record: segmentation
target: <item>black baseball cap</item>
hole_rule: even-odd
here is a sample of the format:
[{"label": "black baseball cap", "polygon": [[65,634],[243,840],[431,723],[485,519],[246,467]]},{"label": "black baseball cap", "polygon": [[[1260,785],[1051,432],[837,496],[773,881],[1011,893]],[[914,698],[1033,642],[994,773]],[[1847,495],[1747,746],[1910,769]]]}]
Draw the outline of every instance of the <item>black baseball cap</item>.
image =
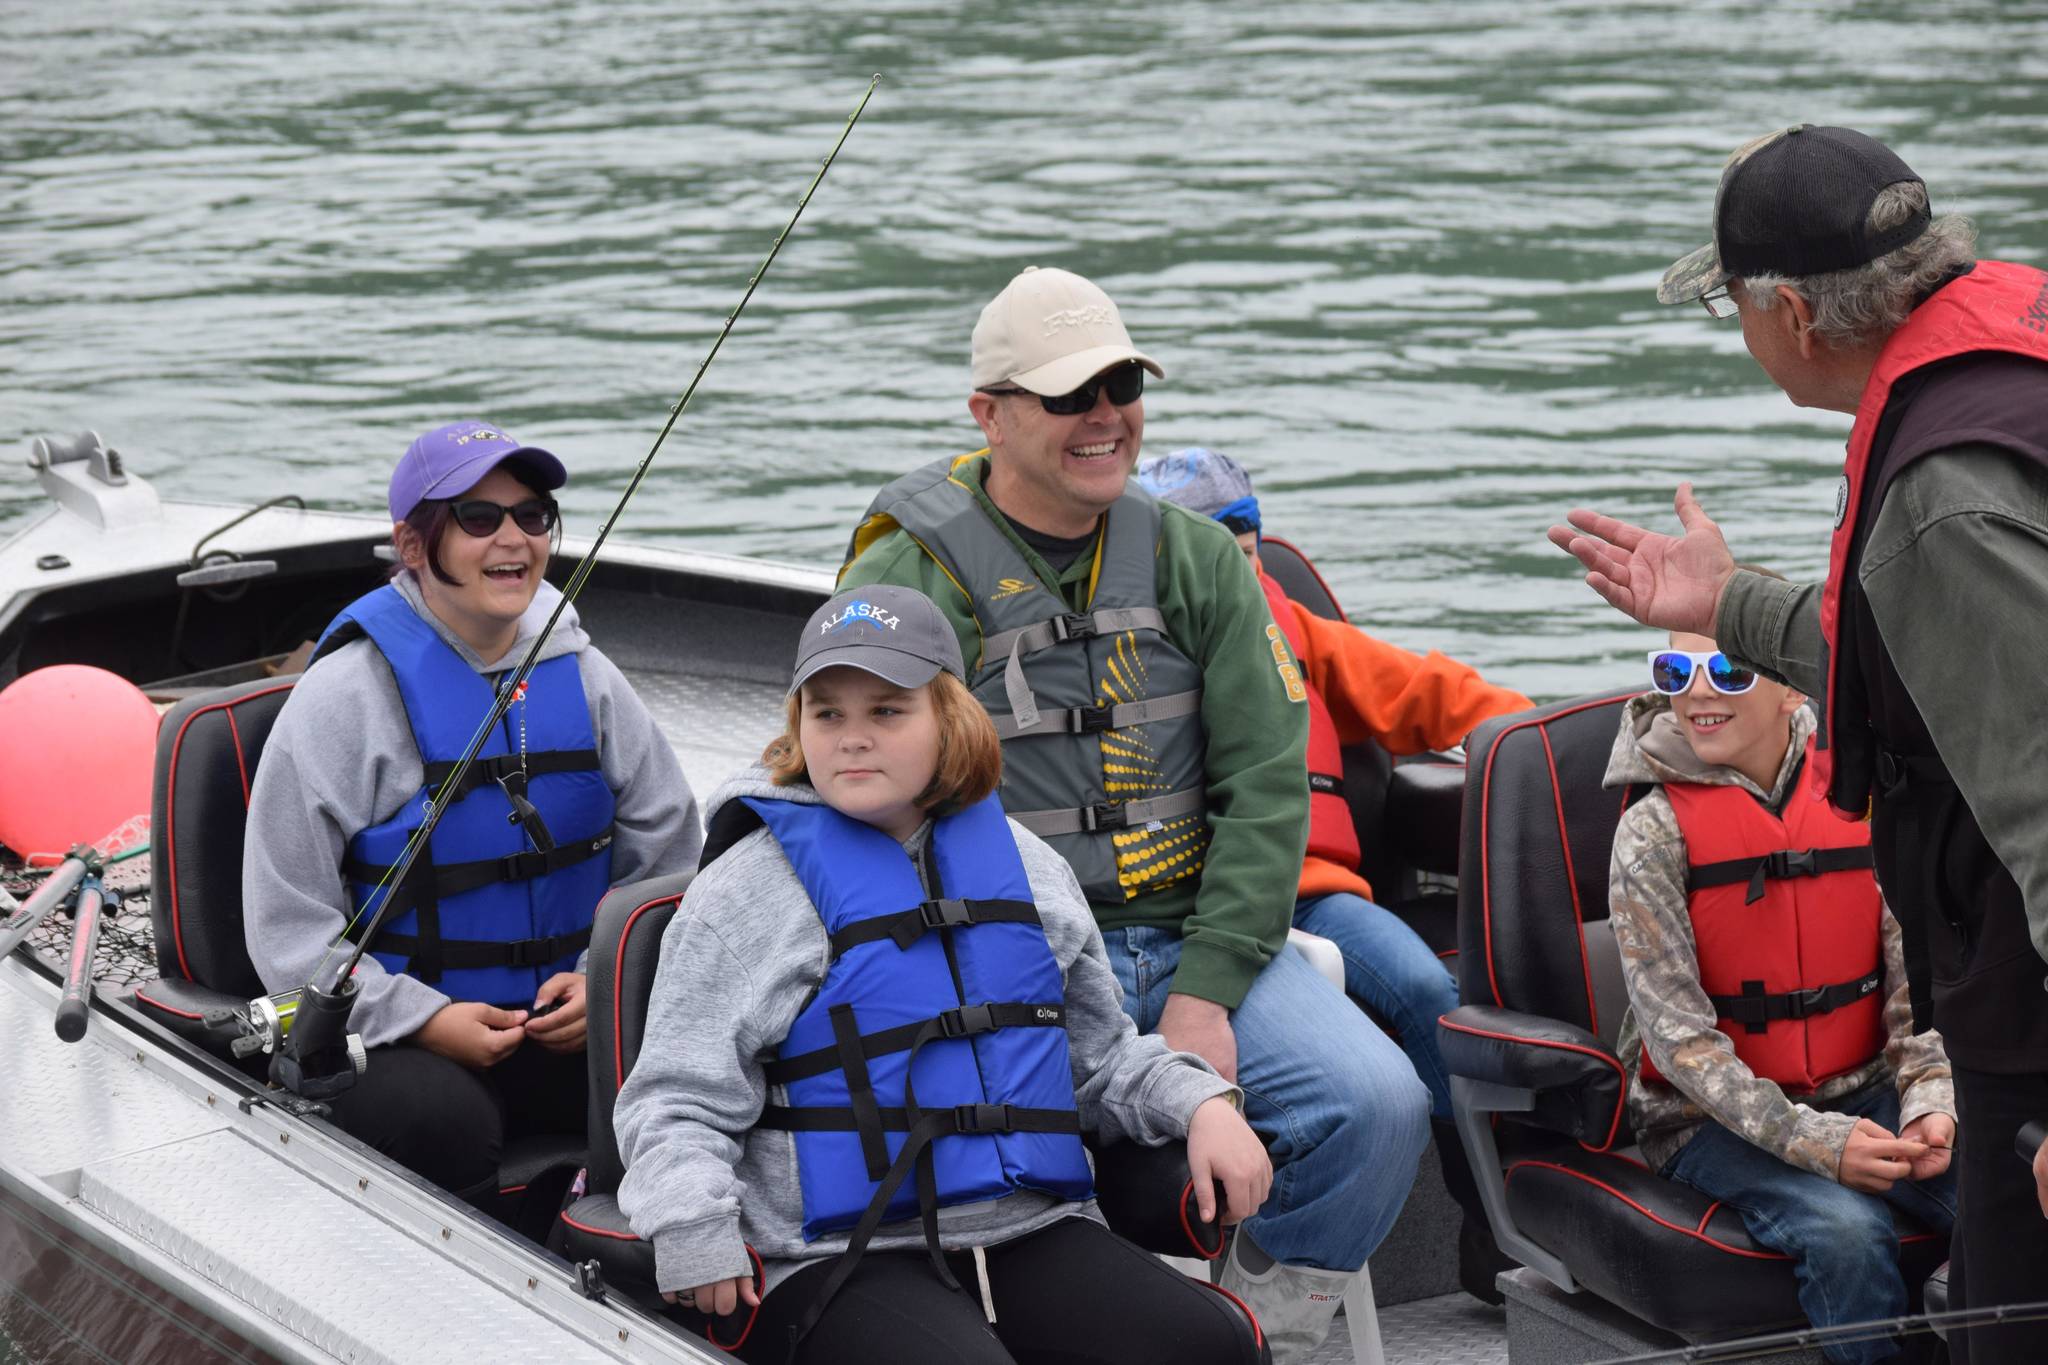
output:
[{"label": "black baseball cap", "polygon": [[1726,167],[1716,194],[1713,242],[1677,261],[1665,273],[1657,291],[1661,304],[1695,301],[1737,277],[1763,273],[1793,276],[1817,275],[1861,266],[1917,239],[1928,227],[1932,215],[1926,207],[1896,226],[1874,234],[1866,227],[1871,206],[1881,191],[1901,183],[1925,184],[1895,153],[1864,133],[1841,127],[1797,125],[1761,141]]}]

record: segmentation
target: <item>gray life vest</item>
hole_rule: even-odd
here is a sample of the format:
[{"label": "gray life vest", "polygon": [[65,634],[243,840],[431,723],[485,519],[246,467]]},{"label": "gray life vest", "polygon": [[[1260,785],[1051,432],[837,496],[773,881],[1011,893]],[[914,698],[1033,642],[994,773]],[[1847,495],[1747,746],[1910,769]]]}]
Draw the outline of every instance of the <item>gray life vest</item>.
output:
[{"label": "gray life vest", "polygon": [[994,720],[1005,749],[1001,799],[1010,817],[1043,838],[1068,861],[1090,901],[1120,903],[1200,874],[1207,848],[1205,733],[1200,714],[1202,671],[1168,636],[1157,602],[1156,571],[1161,509],[1151,496],[1132,484],[1107,513],[1088,610],[1076,614],[1058,592],[1044,583],[976,501],[970,455],[936,462],[890,483],[876,496],[849,550],[849,561],[886,531],[900,527],[947,571],[967,595],[983,637],[982,655],[970,668],[970,688]]}]

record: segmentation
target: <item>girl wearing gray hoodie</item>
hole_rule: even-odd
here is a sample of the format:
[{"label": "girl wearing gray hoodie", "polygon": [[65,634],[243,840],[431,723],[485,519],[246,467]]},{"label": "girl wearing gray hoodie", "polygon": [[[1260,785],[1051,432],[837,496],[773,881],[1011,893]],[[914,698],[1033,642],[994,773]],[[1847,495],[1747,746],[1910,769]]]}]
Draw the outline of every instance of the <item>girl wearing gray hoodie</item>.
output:
[{"label": "girl wearing gray hoodie", "polygon": [[[800,646],[784,734],[711,801],[713,849],[666,931],[639,1059],[619,1094],[614,1121],[627,1168],[618,1198],[636,1233],[654,1244],[659,1289],[696,1312],[711,1339],[749,1361],[1241,1361],[1258,1359],[1258,1343],[1234,1305],[1108,1231],[1093,1201],[1078,1132],[1154,1145],[1184,1137],[1202,1219],[1234,1221],[1264,1201],[1272,1168],[1222,1078],[1129,1022],[1092,916],[1067,863],[996,804],[1001,742],[965,686],[956,638],[934,605],[916,590],[876,585],[838,595],[812,616]],[[933,979],[951,1017],[986,1008],[998,1021],[891,1046],[877,1026],[892,998],[922,990]],[[1059,1092],[1061,1109],[957,1103],[962,1096],[1008,1099],[1012,1081]],[[978,1156],[1026,1134],[976,1189],[960,1175]],[[864,1101],[880,1130],[865,1169],[854,1137]],[[840,913],[882,883],[891,886],[870,918]],[[841,1108],[819,1107],[816,1072],[830,1066]],[[1013,875],[1011,900],[941,899],[993,895],[986,877]],[[943,925],[898,906],[923,894]],[[977,971],[1000,992],[977,1000]],[[936,976],[915,977],[916,949]]]}]

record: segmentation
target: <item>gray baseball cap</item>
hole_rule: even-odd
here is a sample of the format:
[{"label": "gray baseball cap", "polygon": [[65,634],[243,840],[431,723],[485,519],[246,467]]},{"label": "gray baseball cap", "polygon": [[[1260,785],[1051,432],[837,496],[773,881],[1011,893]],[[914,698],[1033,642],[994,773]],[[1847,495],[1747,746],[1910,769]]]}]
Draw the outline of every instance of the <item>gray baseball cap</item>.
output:
[{"label": "gray baseball cap", "polygon": [[965,681],[963,660],[955,633],[933,601],[914,588],[877,584],[838,593],[809,618],[798,648],[790,695],[821,670],[841,665],[857,668],[904,688],[922,687],[944,670]]}]

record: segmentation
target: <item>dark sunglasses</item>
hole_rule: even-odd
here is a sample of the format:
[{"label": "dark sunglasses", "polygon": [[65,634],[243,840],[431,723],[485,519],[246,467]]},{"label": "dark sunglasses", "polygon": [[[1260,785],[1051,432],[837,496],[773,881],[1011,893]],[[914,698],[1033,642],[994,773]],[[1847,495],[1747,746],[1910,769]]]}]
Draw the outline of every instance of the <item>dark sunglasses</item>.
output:
[{"label": "dark sunglasses", "polygon": [[[1117,366],[1096,376],[1068,393],[1056,395],[1030,395],[1037,397],[1046,412],[1053,415],[1078,415],[1091,410],[1096,404],[1098,393],[1106,390],[1112,404],[1121,407],[1136,401],[1143,394],[1145,371],[1141,364],[1132,362]],[[981,390],[994,395],[1024,394],[1030,391],[1015,387],[992,388]]]},{"label": "dark sunglasses", "polygon": [[1725,695],[1739,695],[1753,689],[1759,677],[1754,670],[1738,666],[1719,651],[1709,653],[1669,650],[1648,652],[1653,687],[1659,692],[1674,696],[1684,693],[1691,684],[1696,666],[1704,666],[1711,689]]},{"label": "dark sunglasses", "polygon": [[461,530],[471,536],[482,538],[495,534],[508,513],[520,531],[532,536],[548,535],[554,528],[558,518],[558,506],[552,499],[534,498],[509,506],[485,499],[471,499],[452,502],[450,506],[452,517]]}]

